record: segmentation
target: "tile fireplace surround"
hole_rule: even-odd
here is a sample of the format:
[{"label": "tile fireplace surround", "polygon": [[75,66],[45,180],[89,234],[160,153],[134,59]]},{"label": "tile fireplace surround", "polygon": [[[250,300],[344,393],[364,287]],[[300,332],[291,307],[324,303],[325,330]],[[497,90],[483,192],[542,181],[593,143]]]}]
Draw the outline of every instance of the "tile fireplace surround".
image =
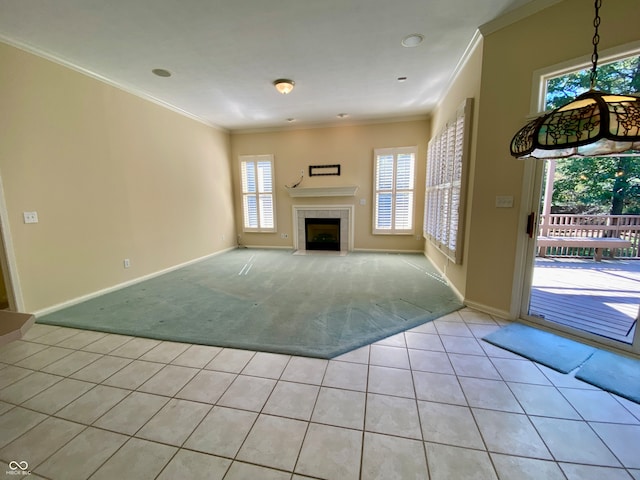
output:
[{"label": "tile fireplace surround", "polygon": [[353,250],[353,225],[354,209],[353,205],[293,205],[293,217],[294,249],[304,251],[306,241],[305,218],[336,218],[340,219],[340,252],[345,252]]}]

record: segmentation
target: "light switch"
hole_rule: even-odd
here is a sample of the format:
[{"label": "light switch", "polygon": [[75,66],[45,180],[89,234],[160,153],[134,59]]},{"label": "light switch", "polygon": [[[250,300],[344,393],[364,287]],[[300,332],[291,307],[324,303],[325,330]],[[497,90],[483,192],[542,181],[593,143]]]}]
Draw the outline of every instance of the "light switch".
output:
[{"label": "light switch", "polygon": [[513,196],[496,196],[495,203],[496,208],[512,208],[513,206]]},{"label": "light switch", "polygon": [[24,223],[27,224],[38,223],[38,219],[37,212],[33,211],[34,212],[23,212]]}]

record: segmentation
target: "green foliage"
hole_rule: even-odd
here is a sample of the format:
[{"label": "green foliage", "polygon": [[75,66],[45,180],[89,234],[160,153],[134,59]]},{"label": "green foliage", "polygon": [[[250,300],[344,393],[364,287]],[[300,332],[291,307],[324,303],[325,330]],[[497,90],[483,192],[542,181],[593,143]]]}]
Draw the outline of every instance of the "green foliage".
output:
[{"label": "green foliage", "polygon": [[[553,202],[554,206],[562,206],[564,211],[607,214],[640,214],[640,157],[622,157],[594,158],[586,157],[558,160],[557,165]],[[640,55],[599,66],[596,89],[616,94],[640,93]],[[554,109],[560,107],[590,89],[590,68],[550,79],[547,83],[546,109]]]},{"label": "green foliage", "polygon": [[564,207],[564,211],[598,214],[640,214],[640,162],[637,157],[583,157],[585,158],[565,159],[557,160],[556,174],[552,201],[554,205]]},{"label": "green foliage", "polygon": [[[617,94],[640,93],[640,56],[637,56],[598,66],[597,75],[596,90]],[[591,69],[584,69],[547,80],[546,109],[555,109],[567,103],[579,95],[589,90]]]}]

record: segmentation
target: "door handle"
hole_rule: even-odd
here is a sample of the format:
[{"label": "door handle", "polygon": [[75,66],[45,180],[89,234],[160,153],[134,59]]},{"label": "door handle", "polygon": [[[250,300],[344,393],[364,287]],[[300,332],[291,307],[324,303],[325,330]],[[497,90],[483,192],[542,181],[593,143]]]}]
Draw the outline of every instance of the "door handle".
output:
[{"label": "door handle", "polygon": [[528,215],[527,220],[527,224],[526,233],[528,234],[529,238],[533,238],[535,232],[536,224],[535,226],[536,220],[536,216],[535,212],[532,212]]}]

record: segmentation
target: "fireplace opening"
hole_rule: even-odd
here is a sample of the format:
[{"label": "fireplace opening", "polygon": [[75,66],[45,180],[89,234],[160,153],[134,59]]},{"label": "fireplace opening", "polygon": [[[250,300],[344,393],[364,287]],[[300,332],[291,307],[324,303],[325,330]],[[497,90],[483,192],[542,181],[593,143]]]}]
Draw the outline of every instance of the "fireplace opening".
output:
[{"label": "fireplace opening", "polygon": [[305,218],[305,246],[306,250],[321,250],[340,251],[340,218]]}]

